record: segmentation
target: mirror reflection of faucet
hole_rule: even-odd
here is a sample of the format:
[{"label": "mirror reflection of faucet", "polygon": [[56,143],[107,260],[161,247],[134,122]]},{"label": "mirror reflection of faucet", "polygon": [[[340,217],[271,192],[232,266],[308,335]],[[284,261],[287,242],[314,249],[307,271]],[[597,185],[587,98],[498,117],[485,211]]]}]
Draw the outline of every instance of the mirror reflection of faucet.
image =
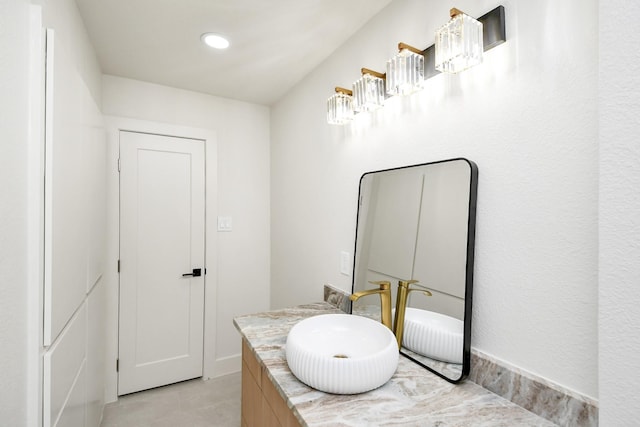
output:
[{"label": "mirror reflection of faucet", "polygon": [[[420,291],[427,296],[432,296],[431,292],[421,285],[417,285],[418,281],[416,280],[400,280],[398,284],[394,325],[393,331],[396,336],[399,348],[402,348],[402,343],[404,331],[404,320],[408,297],[409,293],[413,291]],[[414,288],[410,286],[414,284]]]},{"label": "mirror reflection of faucet", "polygon": [[360,297],[376,294],[380,294],[381,304],[381,322],[395,333],[399,349],[402,347],[402,343],[404,328],[404,320],[408,296],[411,291],[420,291],[425,295],[432,296],[432,293],[425,287],[417,284],[418,280],[399,280],[396,298],[395,318],[392,327],[391,292],[391,285],[389,281],[371,281],[368,283],[379,285],[379,289],[372,289],[354,293],[350,297],[351,301],[357,301]]}]

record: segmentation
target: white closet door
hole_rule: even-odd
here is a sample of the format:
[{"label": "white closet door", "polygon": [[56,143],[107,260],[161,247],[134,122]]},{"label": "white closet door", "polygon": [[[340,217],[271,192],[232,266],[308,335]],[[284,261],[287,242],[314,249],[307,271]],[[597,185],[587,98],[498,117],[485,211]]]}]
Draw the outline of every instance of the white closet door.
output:
[{"label": "white closet door", "polygon": [[87,287],[88,240],[86,236],[89,221],[87,197],[90,183],[86,178],[86,141],[82,138],[83,98],[86,91],[69,55],[62,43],[56,42],[53,31],[47,30],[46,83],[45,156],[45,267],[43,345],[51,345],[85,298]]},{"label": "white closet door", "polygon": [[84,414],[85,409],[84,398],[85,394],[86,368],[87,313],[86,304],[83,304],[75,314],[54,344],[43,356],[43,427],[70,425],[59,422],[62,420],[79,417],[79,413]]},{"label": "white closet door", "polygon": [[[132,132],[120,131],[120,258],[121,262],[120,283],[120,331],[118,395],[125,394],[196,377],[202,376],[203,352],[205,214],[205,180],[204,141]],[[201,275],[183,276],[194,273],[195,269],[201,269]]]}]

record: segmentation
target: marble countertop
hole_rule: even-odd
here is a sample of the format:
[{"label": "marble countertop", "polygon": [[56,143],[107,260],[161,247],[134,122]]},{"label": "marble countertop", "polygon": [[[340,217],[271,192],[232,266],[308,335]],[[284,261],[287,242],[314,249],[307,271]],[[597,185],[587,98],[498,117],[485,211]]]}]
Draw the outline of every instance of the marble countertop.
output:
[{"label": "marble countertop", "polygon": [[553,426],[556,425],[495,394],[470,381],[464,381],[457,385],[451,384],[401,356],[396,373],[386,384],[375,390],[356,395],[334,395],[315,390],[298,381],[288,368],[284,349],[288,332],[297,322],[314,315],[343,312],[328,303],[316,303],[291,308],[235,317],[234,323],[239,332],[246,340],[257,358],[267,369],[267,373],[277,389],[302,425],[314,427],[327,426],[460,426],[487,427],[510,426]]}]

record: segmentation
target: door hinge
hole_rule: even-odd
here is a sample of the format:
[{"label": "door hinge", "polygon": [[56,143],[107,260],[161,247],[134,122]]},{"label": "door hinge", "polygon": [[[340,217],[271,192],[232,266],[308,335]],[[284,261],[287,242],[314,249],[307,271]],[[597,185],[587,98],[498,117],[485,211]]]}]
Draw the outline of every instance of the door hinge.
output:
[{"label": "door hinge", "polygon": [[116,372],[119,372],[119,359],[117,359],[116,362]]},{"label": "door hinge", "polygon": [[117,272],[120,273],[120,261],[118,258],[117,263]]}]

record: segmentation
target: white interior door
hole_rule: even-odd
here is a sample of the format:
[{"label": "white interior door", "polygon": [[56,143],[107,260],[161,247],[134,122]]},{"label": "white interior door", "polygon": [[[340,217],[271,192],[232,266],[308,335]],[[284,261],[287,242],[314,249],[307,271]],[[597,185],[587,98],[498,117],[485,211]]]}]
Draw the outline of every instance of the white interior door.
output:
[{"label": "white interior door", "polygon": [[[121,131],[120,136],[120,299],[118,395],[124,394],[201,376],[203,364],[203,338],[205,251],[205,170],[204,141],[191,139]],[[185,276],[192,273],[201,268],[201,275]]]}]

